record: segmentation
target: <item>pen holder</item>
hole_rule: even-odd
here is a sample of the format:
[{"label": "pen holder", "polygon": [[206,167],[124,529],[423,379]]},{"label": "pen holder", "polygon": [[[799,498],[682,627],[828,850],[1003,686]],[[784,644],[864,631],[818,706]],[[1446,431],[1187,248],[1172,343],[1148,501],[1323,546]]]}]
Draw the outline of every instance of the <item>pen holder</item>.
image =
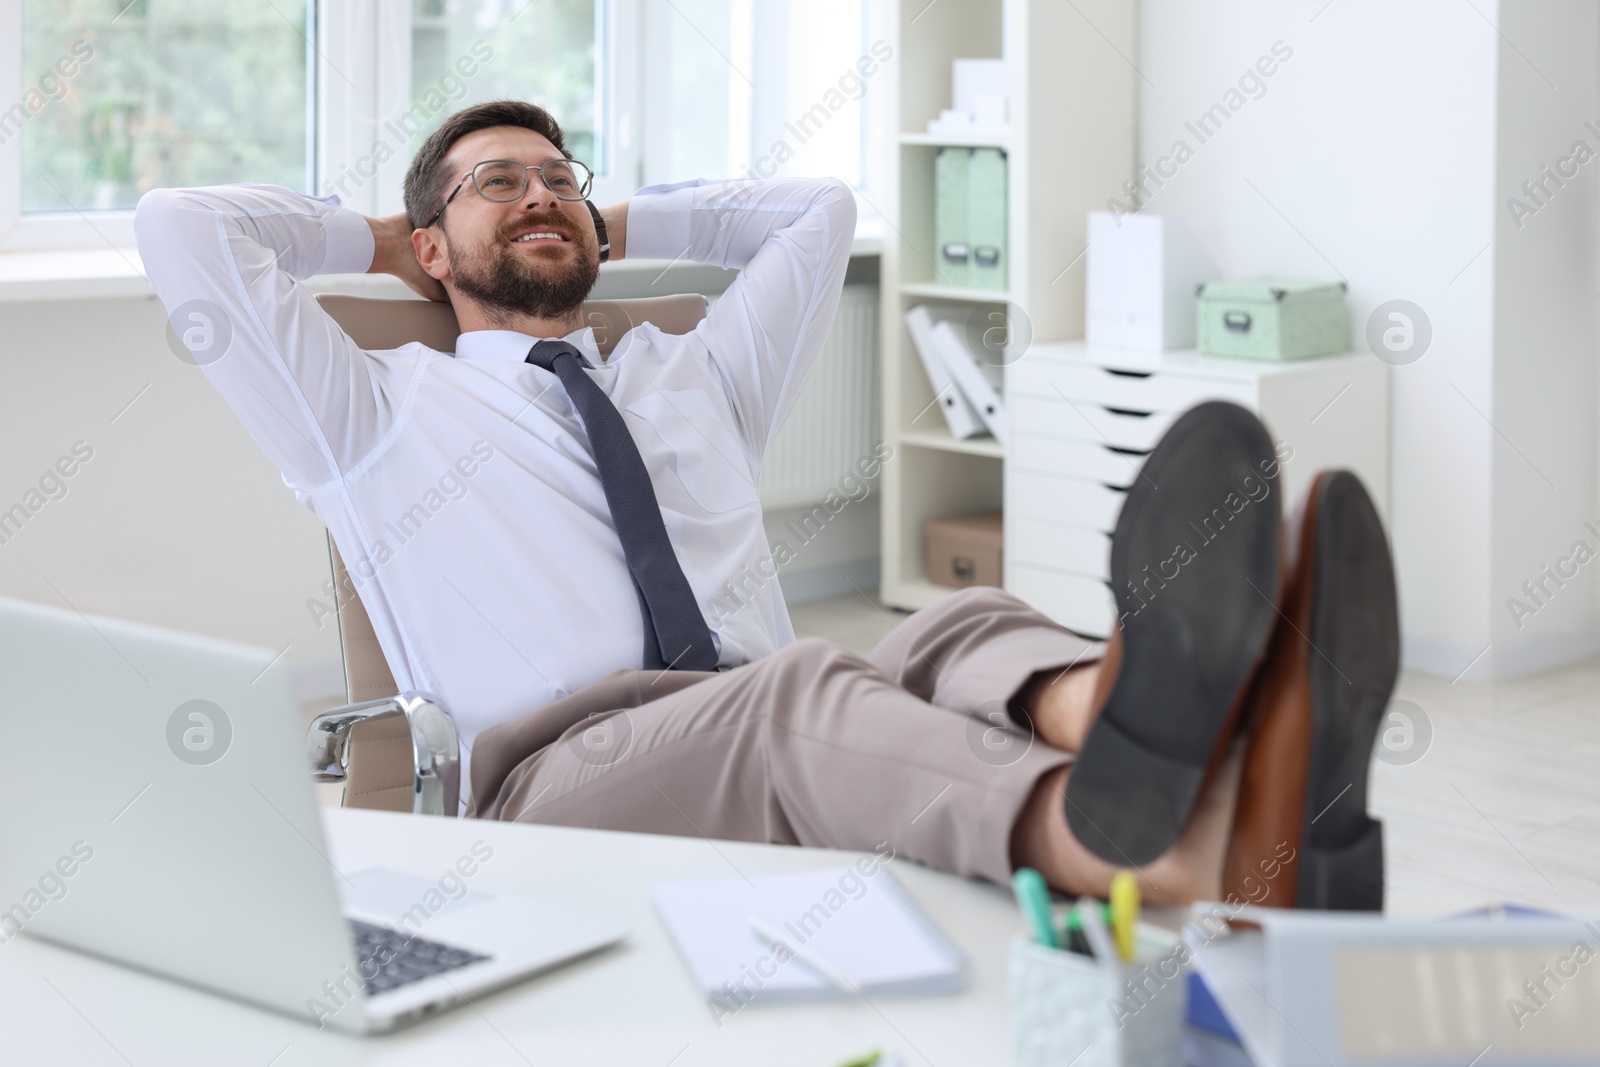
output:
[{"label": "pen holder", "polygon": [[1049,948],[1020,933],[1012,940],[1010,973],[1014,1034],[1014,1064],[1026,1067],[1182,1067],[1181,1037],[1187,1008],[1187,983],[1182,968],[1188,954],[1176,935],[1142,923],[1137,926],[1135,960],[1109,966],[1096,959],[1062,949]]}]

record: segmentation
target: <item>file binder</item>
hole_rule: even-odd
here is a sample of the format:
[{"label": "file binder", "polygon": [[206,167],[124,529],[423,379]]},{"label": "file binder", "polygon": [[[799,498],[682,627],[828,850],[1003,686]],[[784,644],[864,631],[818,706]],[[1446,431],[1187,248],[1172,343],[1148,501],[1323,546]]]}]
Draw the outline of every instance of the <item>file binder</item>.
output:
[{"label": "file binder", "polygon": [[997,442],[1003,446],[1006,442],[1006,421],[1004,408],[997,390],[980,367],[978,359],[950,321],[935,322],[933,329],[939,355],[943,358],[948,371]]},{"label": "file binder", "polygon": [[985,427],[964,393],[955,382],[948,369],[945,360],[939,355],[935,338],[933,313],[927,305],[916,305],[906,312],[906,321],[916,348],[952,436],[958,439],[966,439],[983,432]]}]

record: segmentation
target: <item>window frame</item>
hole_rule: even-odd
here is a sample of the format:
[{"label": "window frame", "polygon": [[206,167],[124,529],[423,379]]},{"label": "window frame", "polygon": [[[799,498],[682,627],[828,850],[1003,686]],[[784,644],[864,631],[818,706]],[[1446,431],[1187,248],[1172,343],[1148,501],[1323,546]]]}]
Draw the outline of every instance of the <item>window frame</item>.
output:
[{"label": "window frame", "polygon": [[[403,210],[401,187],[409,157],[390,144],[390,158],[380,162],[373,158],[386,121],[411,106],[411,5],[403,0],[308,0],[317,28],[314,45],[308,43],[311,89],[308,110],[313,121],[314,195],[328,195],[330,184],[347,175],[340,202],[368,216],[383,216]],[[673,17],[670,5],[658,0],[597,0],[597,38],[604,58],[596,98],[597,123],[605,140],[606,170],[597,175],[592,198],[598,205],[624,201],[650,177],[650,136],[652,125],[650,80],[668,75],[670,64],[643,43],[658,38],[663,19]],[[134,245],[133,210],[23,214],[21,210],[21,132],[0,147],[0,253],[47,250],[125,248]],[[0,0],[0,85],[22,86],[22,0]],[[881,136],[875,120],[882,108],[868,106],[863,117],[863,140],[871,143]],[[871,158],[863,158],[867,196],[879,171]],[[11,106],[0,97],[0,111]]]}]

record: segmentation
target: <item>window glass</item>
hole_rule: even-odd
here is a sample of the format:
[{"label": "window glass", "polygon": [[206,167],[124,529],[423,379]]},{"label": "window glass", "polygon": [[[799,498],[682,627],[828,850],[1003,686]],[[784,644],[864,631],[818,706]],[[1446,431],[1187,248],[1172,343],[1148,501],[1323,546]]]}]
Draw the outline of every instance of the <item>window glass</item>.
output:
[{"label": "window glass", "polygon": [[[405,149],[408,157],[450,114],[472,104],[497,99],[522,99],[548,109],[562,127],[568,152],[600,173],[606,173],[602,99],[596,88],[603,85],[603,63],[596,46],[606,13],[604,0],[413,0],[411,78],[413,99],[423,100],[443,84],[451,103],[415,134]],[[456,63],[463,55],[477,58],[474,75],[461,79]]]},{"label": "window glass", "polygon": [[0,114],[0,143],[20,135],[23,212],[130,210],[150,188],[257,181],[311,191],[311,93],[307,62],[312,32],[305,0],[274,0],[269,4],[218,4],[204,0],[25,0],[23,6],[21,101]]},{"label": "window glass", "polygon": [[[789,58],[782,80],[772,88],[780,96],[784,125],[767,140],[758,140],[751,167],[759,168],[763,156],[770,156],[778,173],[791,176],[837,176],[857,185],[862,184],[864,96],[883,64],[864,46],[862,0],[812,0],[789,4],[783,35]],[[781,165],[775,160],[784,153],[773,149],[780,142],[793,156]],[[858,63],[866,56],[870,73],[864,76]]]}]

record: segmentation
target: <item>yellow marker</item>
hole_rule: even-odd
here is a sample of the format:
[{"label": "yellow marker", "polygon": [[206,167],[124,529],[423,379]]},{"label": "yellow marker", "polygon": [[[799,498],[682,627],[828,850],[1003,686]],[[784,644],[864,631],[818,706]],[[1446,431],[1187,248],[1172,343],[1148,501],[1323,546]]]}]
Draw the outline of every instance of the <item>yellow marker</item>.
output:
[{"label": "yellow marker", "polygon": [[1121,870],[1113,878],[1110,889],[1111,926],[1118,952],[1124,962],[1131,962],[1135,955],[1135,928],[1140,914],[1140,896],[1135,874],[1128,870]]}]

